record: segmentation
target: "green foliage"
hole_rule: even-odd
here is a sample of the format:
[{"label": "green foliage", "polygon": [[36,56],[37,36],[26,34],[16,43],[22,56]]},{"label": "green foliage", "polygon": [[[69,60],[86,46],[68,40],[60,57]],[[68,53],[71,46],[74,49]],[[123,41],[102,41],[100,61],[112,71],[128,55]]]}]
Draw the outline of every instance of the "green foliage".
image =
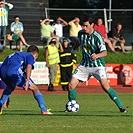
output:
[{"label": "green foliage", "polygon": [[[106,63],[111,64],[133,64],[133,51],[130,53],[124,53],[120,52],[118,53],[108,52],[106,57],[104,58]],[[82,53],[79,51],[74,52],[76,53],[77,57],[77,63],[79,63],[81,61],[82,57]]]},{"label": "green foliage", "polygon": [[67,94],[56,94],[44,95],[46,104],[48,108],[52,108],[51,109],[54,114],[52,115],[46,116],[42,116],[38,107],[38,105],[31,94],[27,95],[12,95],[11,98],[11,102],[10,106],[6,109],[3,110],[3,113],[0,117],[0,133],[132,133],[132,98],[132,94],[121,94],[119,95],[122,100],[124,105],[128,106],[128,113],[120,113],[115,104],[111,101],[107,95],[108,94],[78,94],[77,100],[80,106],[79,111],[75,113],[63,112],[65,108],[65,104],[67,101]]},{"label": "green foliage", "polygon": [[[105,58],[105,62],[110,64],[114,63],[112,64],[132,64],[133,62],[133,51],[130,53],[124,53],[120,52],[116,54],[117,53],[109,52],[108,52],[107,56]],[[10,50],[9,48],[5,48],[3,52],[0,53],[0,61],[2,62],[7,56],[8,55],[18,50]],[[45,49],[43,48],[38,49],[40,50],[38,59],[36,60],[39,61],[45,61]],[[75,52],[77,56],[77,63],[78,63],[80,62],[82,58],[82,54],[81,51],[77,51]],[[22,51],[26,51],[26,47],[25,49]]]},{"label": "green foliage", "polygon": [[130,53],[124,53],[120,52],[116,54],[111,52],[108,52],[108,54],[105,58],[106,63],[110,63],[111,65],[111,63],[116,64],[133,64],[133,51]]}]

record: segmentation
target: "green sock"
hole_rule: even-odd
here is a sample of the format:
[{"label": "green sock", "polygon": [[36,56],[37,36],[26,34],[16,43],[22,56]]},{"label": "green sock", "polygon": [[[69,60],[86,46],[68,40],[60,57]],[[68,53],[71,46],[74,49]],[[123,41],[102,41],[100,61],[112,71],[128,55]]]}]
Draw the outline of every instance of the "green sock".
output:
[{"label": "green sock", "polygon": [[115,103],[118,107],[118,108],[122,107],[120,108],[124,108],[124,107],[121,101],[120,102],[120,98],[118,96],[117,92],[112,88],[110,88],[107,92],[110,97]]},{"label": "green sock", "polygon": [[76,88],[72,89],[74,90],[69,90],[68,93],[68,97],[69,101],[74,100],[76,100]]}]

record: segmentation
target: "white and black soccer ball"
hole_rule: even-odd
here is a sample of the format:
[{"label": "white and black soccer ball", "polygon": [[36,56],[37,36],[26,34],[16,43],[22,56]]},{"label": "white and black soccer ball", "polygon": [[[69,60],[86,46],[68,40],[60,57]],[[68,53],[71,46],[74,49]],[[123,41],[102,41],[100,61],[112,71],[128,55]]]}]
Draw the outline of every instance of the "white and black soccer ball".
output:
[{"label": "white and black soccer ball", "polygon": [[69,101],[66,103],[66,110],[69,112],[77,112],[79,109],[79,105],[77,101],[73,100]]}]

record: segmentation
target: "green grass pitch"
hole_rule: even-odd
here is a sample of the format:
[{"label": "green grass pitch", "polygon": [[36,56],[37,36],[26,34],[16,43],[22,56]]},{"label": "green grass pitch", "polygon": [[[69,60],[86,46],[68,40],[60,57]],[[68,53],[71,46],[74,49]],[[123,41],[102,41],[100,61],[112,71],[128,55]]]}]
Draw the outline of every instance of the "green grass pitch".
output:
[{"label": "green grass pitch", "polygon": [[77,100],[80,106],[79,111],[75,113],[67,113],[62,111],[65,109],[65,104],[67,101],[67,95],[65,94],[55,94],[57,95],[49,94],[43,95],[48,108],[51,108],[54,114],[46,116],[42,115],[41,114],[37,104],[32,95],[15,95],[15,94],[11,96],[11,102],[9,108],[3,110],[3,114],[0,117],[0,133],[132,133],[133,131],[133,95],[131,94],[119,94],[119,96],[124,104],[128,111],[127,113],[120,113],[116,106],[109,98],[106,94],[78,94],[77,96]]}]

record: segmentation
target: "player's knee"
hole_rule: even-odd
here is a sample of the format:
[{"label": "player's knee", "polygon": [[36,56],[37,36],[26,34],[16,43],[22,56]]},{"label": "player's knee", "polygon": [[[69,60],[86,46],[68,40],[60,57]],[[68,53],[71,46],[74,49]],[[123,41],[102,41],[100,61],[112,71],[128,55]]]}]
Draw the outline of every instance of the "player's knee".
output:
[{"label": "player's knee", "polygon": [[36,86],[38,85],[33,84],[29,87],[30,89],[31,90],[35,93],[39,91],[38,87]]},{"label": "player's knee", "polygon": [[69,90],[73,90],[75,87],[75,85],[71,83],[68,84]]}]

